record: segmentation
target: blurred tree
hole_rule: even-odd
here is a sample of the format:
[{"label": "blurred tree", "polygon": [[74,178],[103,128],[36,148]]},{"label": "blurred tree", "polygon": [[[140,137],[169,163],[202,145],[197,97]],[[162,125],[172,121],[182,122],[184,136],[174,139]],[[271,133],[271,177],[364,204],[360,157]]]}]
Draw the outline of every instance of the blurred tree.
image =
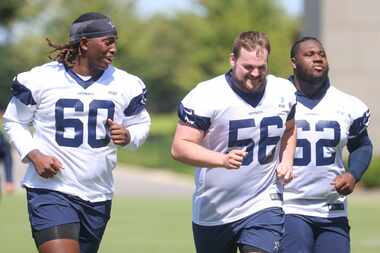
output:
[{"label": "blurred tree", "polygon": [[0,15],[6,14],[0,18],[2,22],[0,25],[4,30],[4,35],[6,39],[0,45],[0,53],[2,56],[0,59],[0,97],[0,109],[4,109],[9,100],[10,94],[10,86],[12,78],[18,73],[25,71],[35,66],[48,61],[48,55],[51,50],[46,43],[45,38],[49,38],[56,43],[66,43],[68,39],[68,33],[71,22],[82,13],[90,11],[98,11],[110,16],[118,16],[120,22],[119,26],[122,27],[123,19],[128,21],[128,17],[135,13],[133,0],[108,1],[92,0],[85,1],[67,0],[56,0],[52,1],[40,0],[4,0],[0,2]]},{"label": "blurred tree", "polygon": [[4,0],[0,2],[0,22],[1,32],[0,30],[2,41],[0,45],[0,55],[2,56],[0,59],[0,66],[2,66],[0,73],[0,109],[1,111],[9,100],[9,92],[8,85],[3,82],[8,79],[8,73],[12,72],[12,66],[10,66],[6,60],[9,56],[8,45],[10,38],[10,30],[14,20],[18,17],[18,13],[25,2],[25,0]]},{"label": "blurred tree", "polygon": [[179,101],[186,92],[199,82],[225,72],[229,67],[229,56],[234,38],[242,31],[253,30],[263,31],[268,34],[273,49],[270,58],[270,68],[271,72],[278,75],[285,76],[289,73],[290,67],[288,58],[290,45],[295,36],[297,29],[297,23],[295,18],[286,16],[284,11],[276,1],[260,0],[196,0],[201,11],[197,13],[180,11],[175,17],[157,15],[147,20],[141,25],[140,32],[133,36],[134,43],[126,46],[128,53],[124,64],[142,75],[148,86],[151,93],[151,110],[158,112],[167,112],[174,111]]},{"label": "blurred tree", "polygon": [[92,0],[85,1],[69,0],[56,0],[52,1],[40,0],[29,1],[25,0],[5,0],[0,2],[0,12],[7,8],[12,8],[11,15],[3,17],[2,25],[6,25],[9,29],[11,37],[0,48],[1,57],[0,62],[0,106],[8,103],[10,81],[14,74],[24,71],[36,65],[46,62],[50,49],[44,40],[45,36],[57,43],[63,43],[67,41],[69,27],[74,18],[87,11],[98,11],[111,16],[119,31],[119,51],[115,60],[115,65],[141,77],[148,86],[149,94],[149,110],[155,112],[174,112],[181,97],[197,83],[228,70],[229,66],[228,60],[233,40],[243,30],[257,30],[266,32],[270,38],[273,50],[270,59],[270,68],[272,73],[284,76],[290,71],[288,61],[288,51],[297,28],[296,19],[287,16],[275,0],[193,0],[201,11],[183,10],[171,16],[157,15],[150,17],[141,17],[137,15],[135,0],[114,0],[110,1]]},{"label": "blurred tree", "polygon": [[8,26],[17,16],[17,14],[20,9],[25,2],[25,0],[4,0],[0,2],[0,24],[3,26]]},{"label": "blurred tree", "polygon": [[285,75],[289,73],[290,67],[288,57],[288,52],[297,28],[296,20],[286,15],[284,10],[280,6],[277,1],[259,0],[237,0],[233,1],[225,0],[197,0],[205,12],[203,19],[204,24],[198,38],[204,46],[199,48],[198,53],[206,55],[207,61],[200,62],[207,76],[211,76],[217,73],[222,73],[229,67],[228,58],[231,51],[233,40],[241,31],[255,30],[265,32],[268,36],[270,40],[272,48],[270,59],[270,69],[272,73],[279,75]]}]

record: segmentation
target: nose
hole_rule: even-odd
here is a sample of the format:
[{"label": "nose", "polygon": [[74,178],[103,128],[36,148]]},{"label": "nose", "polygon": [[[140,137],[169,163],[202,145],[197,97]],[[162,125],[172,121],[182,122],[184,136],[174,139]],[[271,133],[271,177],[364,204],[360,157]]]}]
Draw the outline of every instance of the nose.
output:
[{"label": "nose", "polygon": [[313,61],[322,62],[324,59],[324,57],[320,56],[322,55],[316,54],[313,56]]},{"label": "nose", "polygon": [[257,68],[253,68],[250,74],[251,76],[255,77],[259,77],[260,75],[260,70]]},{"label": "nose", "polygon": [[116,43],[112,43],[112,44],[109,49],[109,52],[114,55],[114,53],[115,55],[117,51],[117,47]]}]

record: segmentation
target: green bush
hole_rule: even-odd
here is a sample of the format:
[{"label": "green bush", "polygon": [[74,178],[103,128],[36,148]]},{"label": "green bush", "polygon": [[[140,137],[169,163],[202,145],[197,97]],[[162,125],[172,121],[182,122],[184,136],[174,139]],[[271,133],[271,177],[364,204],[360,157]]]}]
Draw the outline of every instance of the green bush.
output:
[{"label": "green bush", "polygon": [[371,163],[368,169],[364,175],[361,181],[362,185],[366,188],[371,188],[380,187],[380,157],[378,156],[377,156],[373,158]]}]

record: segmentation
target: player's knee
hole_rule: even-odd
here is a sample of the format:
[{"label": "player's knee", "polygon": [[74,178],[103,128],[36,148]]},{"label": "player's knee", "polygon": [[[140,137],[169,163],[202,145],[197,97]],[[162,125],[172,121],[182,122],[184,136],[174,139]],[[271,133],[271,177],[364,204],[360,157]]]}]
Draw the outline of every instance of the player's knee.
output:
[{"label": "player's knee", "polygon": [[80,224],[78,223],[70,223],[68,224],[64,224],[55,226],[45,229],[38,231],[33,231],[33,237],[35,241],[37,247],[39,247],[46,242],[53,240],[62,239],[70,239],[78,241],[79,240]]}]

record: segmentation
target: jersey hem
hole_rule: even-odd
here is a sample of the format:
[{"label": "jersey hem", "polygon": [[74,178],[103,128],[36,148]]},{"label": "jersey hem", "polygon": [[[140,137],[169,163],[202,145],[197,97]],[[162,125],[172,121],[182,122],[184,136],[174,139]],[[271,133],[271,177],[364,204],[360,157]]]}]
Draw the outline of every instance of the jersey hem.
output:
[{"label": "jersey hem", "polygon": [[277,208],[282,208],[282,206],[281,202],[277,203],[271,203],[271,205],[263,205],[259,208],[252,208],[250,211],[238,216],[227,219],[224,219],[220,221],[210,222],[204,222],[200,220],[194,219],[194,217],[193,216],[192,222],[198,225],[205,226],[215,226],[222,225],[234,222],[245,218],[256,213],[265,209],[279,207]]},{"label": "jersey hem", "polygon": [[348,215],[346,211],[342,211],[338,212],[338,211],[333,214],[325,213],[318,213],[311,211],[300,210],[295,208],[283,207],[284,213],[287,214],[293,214],[300,215],[317,217],[326,218],[332,218],[343,217],[347,217]]},{"label": "jersey hem", "polygon": [[99,197],[92,197],[81,195],[77,195],[79,194],[70,191],[66,191],[58,188],[51,188],[41,185],[31,185],[26,183],[22,183],[21,186],[24,188],[43,189],[54,191],[74,196],[79,198],[85,201],[92,202],[92,203],[101,202],[105,201],[112,200],[113,194],[103,194],[103,196]]}]

